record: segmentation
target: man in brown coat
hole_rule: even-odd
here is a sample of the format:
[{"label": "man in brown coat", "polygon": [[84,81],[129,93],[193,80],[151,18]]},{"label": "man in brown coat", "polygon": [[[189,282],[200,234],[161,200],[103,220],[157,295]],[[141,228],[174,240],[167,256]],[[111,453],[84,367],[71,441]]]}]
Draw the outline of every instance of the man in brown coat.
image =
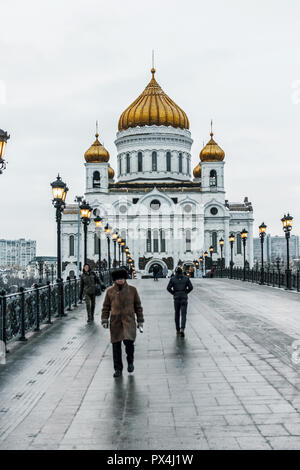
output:
[{"label": "man in brown coat", "polygon": [[[134,343],[136,336],[136,330],[137,326],[141,332],[144,320],[143,315],[143,310],[139,296],[136,288],[127,284],[127,271],[124,269],[119,269],[112,272],[112,278],[114,285],[107,290],[102,309],[102,324],[104,328],[108,328],[108,321],[110,317],[110,326],[111,340],[113,348],[113,357],[115,373],[113,377],[121,377],[123,368],[121,343],[124,342],[127,357],[128,367],[128,372],[133,372],[134,368]],[[135,313],[137,317],[137,325],[136,327]]]}]

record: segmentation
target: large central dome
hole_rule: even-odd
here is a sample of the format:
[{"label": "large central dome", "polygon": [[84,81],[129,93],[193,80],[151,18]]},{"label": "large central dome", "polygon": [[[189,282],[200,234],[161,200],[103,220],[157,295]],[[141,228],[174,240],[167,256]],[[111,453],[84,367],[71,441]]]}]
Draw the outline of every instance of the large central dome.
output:
[{"label": "large central dome", "polygon": [[154,78],[155,70],[154,68],[151,69],[152,79],[139,97],[124,111],[120,117],[118,127],[119,131],[138,126],[154,125],[161,126],[170,126],[183,129],[189,129],[189,121],[185,112],[166,95]]}]

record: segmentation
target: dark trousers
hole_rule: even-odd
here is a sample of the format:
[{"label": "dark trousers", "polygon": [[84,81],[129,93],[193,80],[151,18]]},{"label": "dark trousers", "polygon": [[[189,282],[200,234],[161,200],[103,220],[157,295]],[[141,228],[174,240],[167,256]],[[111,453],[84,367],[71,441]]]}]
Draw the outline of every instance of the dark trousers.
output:
[{"label": "dark trousers", "polygon": [[95,294],[86,294],[85,297],[87,313],[88,315],[88,319],[94,319],[95,303]]},{"label": "dark trousers", "polygon": [[[122,355],[122,346],[121,348],[122,342],[120,341],[112,344],[113,350],[113,355],[114,369],[122,371],[123,370]],[[124,340],[125,349],[127,357],[127,360],[128,364],[132,364],[134,361],[134,342],[130,340]]]},{"label": "dark trousers", "polygon": [[179,299],[174,299],[175,317],[175,321],[177,332],[181,328],[185,328],[186,323],[187,307],[188,302],[187,298],[177,298]]}]

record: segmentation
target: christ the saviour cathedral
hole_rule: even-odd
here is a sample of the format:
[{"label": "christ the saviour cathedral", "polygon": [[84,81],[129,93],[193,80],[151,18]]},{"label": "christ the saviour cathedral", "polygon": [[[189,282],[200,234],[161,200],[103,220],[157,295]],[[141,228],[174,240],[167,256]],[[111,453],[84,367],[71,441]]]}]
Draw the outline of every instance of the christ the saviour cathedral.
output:
[{"label": "christ the saviour cathedral", "polygon": [[[107,224],[124,238],[134,260],[137,277],[150,273],[154,264],[158,264],[166,274],[166,268],[169,274],[179,264],[189,266],[212,246],[214,250],[212,256],[213,262],[221,259],[219,240],[224,239],[223,257],[225,266],[230,266],[230,248],[228,237],[232,232],[235,236],[233,259],[235,266],[243,266],[243,247],[240,232],[247,229],[246,259],[251,268],[253,263],[253,208],[247,197],[240,203],[231,203],[226,199],[224,176],[225,153],[215,140],[212,131],[208,142],[199,153],[199,163],[192,170],[191,157],[192,139],[187,115],[161,88],[155,78],[155,71],[153,67],[151,80],[142,93],[120,116],[115,143],[117,151],[117,166],[115,170],[109,165],[110,155],[99,140],[97,131],[95,141],[84,155],[86,180],[85,199],[103,219],[103,225]],[[62,223],[63,269],[64,278],[77,272],[78,222],[78,204],[68,204],[64,211]],[[93,220],[88,227],[87,258],[93,268],[97,265],[99,254],[99,244]],[[101,248],[103,264],[107,266],[108,254],[106,235],[101,233]],[[80,224],[80,258],[83,262],[83,224]],[[114,259],[114,248],[111,242],[111,258]]]}]

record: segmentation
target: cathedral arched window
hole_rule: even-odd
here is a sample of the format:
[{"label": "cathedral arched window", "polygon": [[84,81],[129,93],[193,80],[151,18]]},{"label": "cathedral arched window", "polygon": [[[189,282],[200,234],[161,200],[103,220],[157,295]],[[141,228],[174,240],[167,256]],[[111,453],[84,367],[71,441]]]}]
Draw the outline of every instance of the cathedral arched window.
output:
[{"label": "cathedral arched window", "polygon": [[142,152],[138,152],[138,172],[142,172],[143,170],[143,156]]},{"label": "cathedral arched window", "polygon": [[187,156],[187,175],[191,174],[190,173],[190,163],[189,156]]},{"label": "cathedral arched window", "polygon": [[182,173],[183,164],[182,153],[179,153],[179,173]]},{"label": "cathedral arched window", "polygon": [[171,154],[172,153],[168,152],[166,154],[166,171],[171,171]]},{"label": "cathedral arched window", "polygon": [[158,236],[158,230],[156,229],[154,230],[153,231],[153,252],[159,252],[159,245],[158,241],[159,243]]},{"label": "cathedral arched window", "polygon": [[94,171],[93,174],[93,188],[100,188],[100,172],[98,171]]},{"label": "cathedral arched window", "polygon": [[147,253],[152,251],[151,248],[151,229],[148,229],[147,232],[146,248]]},{"label": "cathedral arched window", "polygon": [[212,187],[216,187],[217,185],[217,175],[216,170],[211,170],[210,173],[210,186]]},{"label": "cathedral arched window", "polygon": [[237,233],[236,238],[236,248],[237,246],[236,250],[237,254],[242,254],[242,247],[241,234],[239,233]]},{"label": "cathedral arched window", "polygon": [[217,253],[217,232],[212,232],[212,236],[211,243],[213,247],[214,251],[212,252]]},{"label": "cathedral arched window", "polygon": [[187,229],[189,230],[186,230],[186,252],[191,252],[191,230]]},{"label": "cathedral arched window", "polygon": [[119,177],[121,175],[122,171],[122,163],[121,156],[117,157],[119,158]]},{"label": "cathedral arched window", "polygon": [[166,246],[165,235],[165,231],[162,229],[160,229],[160,252],[164,253],[165,251],[166,253]]},{"label": "cathedral arched window", "polygon": [[75,239],[74,235],[70,235],[69,240],[69,256],[74,256],[75,248]]},{"label": "cathedral arched window", "polygon": [[129,173],[130,173],[130,156],[128,153],[126,156],[126,172]]},{"label": "cathedral arched window", "polygon": [[157,171],[157,152],[155,151],[153,152],[152,153],[152,171]]}]

